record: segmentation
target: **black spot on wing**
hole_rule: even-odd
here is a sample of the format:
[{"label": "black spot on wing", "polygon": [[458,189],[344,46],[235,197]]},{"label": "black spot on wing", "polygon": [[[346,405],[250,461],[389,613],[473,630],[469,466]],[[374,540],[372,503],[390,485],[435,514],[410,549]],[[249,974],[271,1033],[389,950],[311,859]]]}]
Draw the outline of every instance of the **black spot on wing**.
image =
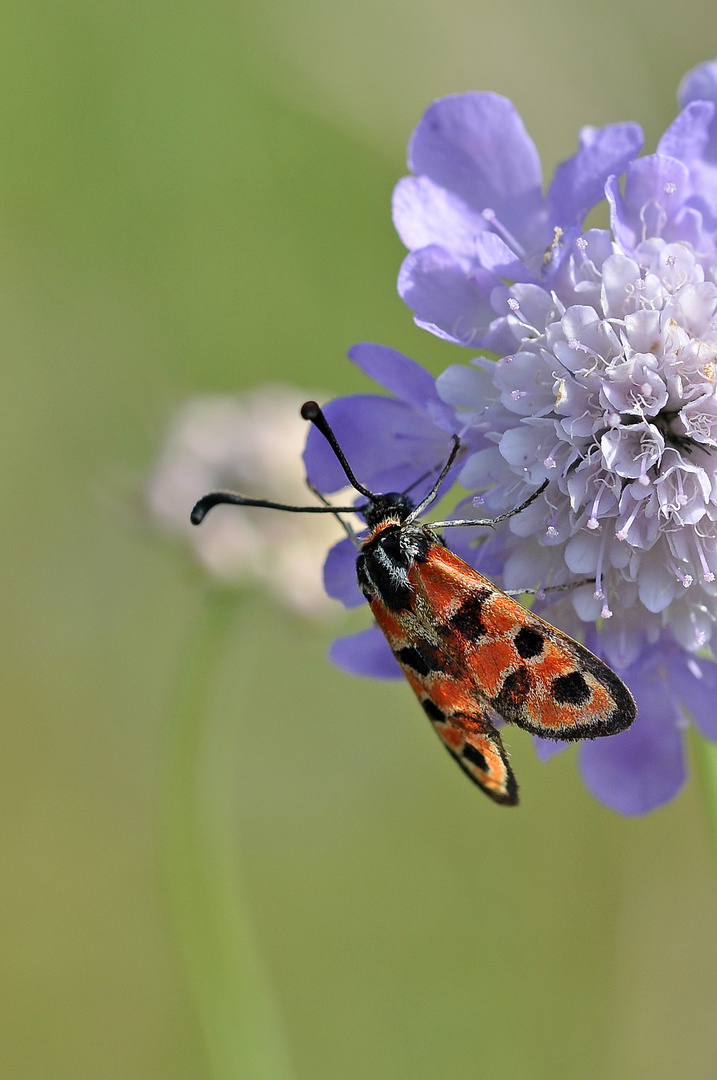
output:
[{"label": "black spot on wing", "polygon": [[506,676],[498,693],[493,700],[492,704],[496,712],[505,719],[514,722],[521,717],[526,700],[532,686],[529,672],[525,667],[521,666]]},{"label": "black spot on wing", "polygon": [[552,692],[555,699],[559,704],[579,706],[583,705],[591,698],[591,692],[582,674],[578,671],[574,671],[568,674],[558,677],[552,682]]},{"label": "black spot on wing", "polygon": [[403,664],[409,667],[418,674],[424,676],[442,669],[443,663],[440,653],[426,641],[420,641],[414,646],[406,646],[395,652],[396,658]]},{"label": "black spot on wing", "polygon": [[468,741],[464,746],[462,752],[462,756],[469,762],[484,772],[488,772],[488,764],[484,755]]},{"label": "black spot on wing", "polygon": [[518,785],[497,732],[493,732],[495,745],[504,767],[503,786],[498,788],[488,786],[481,777],[481,773],[488,774],[490,770],[483,754],[469,744],[464,745],[462,752],[458,753],[445,743],[446,748],[468,778],[495,802],[500,805],[515,806],[519,804]]},{"label": "black spot on wing", "polygon": [[445,715],[441,709],[430,699],[426,699],[421,702],[422,707],[429,718],[434,722],[445,722]]},{"label": "black spot on wing", "polygon": [[450,618],[449,627],[467,637],[474,640],[486,634],[486,628],[482,617],[484,604],[490,595],[490,590],[477,590],[469,596]]},{"label": "black spot on wing", "polygon": [[543,634],[539,631],[528,626],[523,626],[514,639],[514,643],[517,651],[520,657],[525,660],[533,658],[540,655],[543,649],[545,639]]},{"label": "black spot on wing", "polygon": [[[603,718],[598,729],[593,725],[580,726],[580,737],[591,738],[614,734],[628,728],[634,720],[637,710],[635,702],[628,688],[614,671],[585,647],[576,643],[581,669],[591,674],[611,695],[614,705],[610,713]],[[580,692],[580,684],[573,684],[573,692]],[[572,678],[571,674],[562,678]],[[562,682],[559,678],[556,682]]]}]

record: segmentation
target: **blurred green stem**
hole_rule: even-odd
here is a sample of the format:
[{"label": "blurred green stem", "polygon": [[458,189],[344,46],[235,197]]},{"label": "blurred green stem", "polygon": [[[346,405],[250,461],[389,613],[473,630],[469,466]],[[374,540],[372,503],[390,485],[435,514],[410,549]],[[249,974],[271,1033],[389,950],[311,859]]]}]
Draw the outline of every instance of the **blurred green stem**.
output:
[{"label": "blurred green stem", "polygon": [[696,740],[698,764],[708,813],[713,846],[717,858],[717,744],[699,735]]},{"label": "blurred green stem", "polygon": [[[166,877],[176,936],[206,1042],[212,1080],[291,1080],[291,1070],[270,988],[255,944],[237,871],[238,849],[232,793],[236,785],[236,758],[224,738],[212,738],[210,705],[212,686],[229,625],[241,602],[236,593],[217,589],[208,591],[184,661],[171,720],[164,813],[164,836]],[[238,685],[237,712],[241,709],[242,691]],[[240,722],[236,713],[231,719],[233,726]]]}]

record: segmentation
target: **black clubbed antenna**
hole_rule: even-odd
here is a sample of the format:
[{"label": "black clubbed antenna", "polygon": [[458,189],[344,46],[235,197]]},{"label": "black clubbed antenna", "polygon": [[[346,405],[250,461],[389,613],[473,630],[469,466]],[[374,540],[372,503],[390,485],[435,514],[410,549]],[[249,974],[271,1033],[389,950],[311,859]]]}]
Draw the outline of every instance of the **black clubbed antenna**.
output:
[{"label": "black clubbed antenna", "polygon": [[[217,505],[228,504],[249,507],[257,507],[297,513],[330,513],[337,517],[342,513],[354,513],[365,508],[352,506],[336,507],[329,505],[300,507],[267,500],[250,498],[231,491],[216,491],[209,493],[198,500],[191,511],[190,520],[195,525],[201,524],[210,510]],[[335,436],[318,404],[314,400],[303,403],[300,411],[302,418],[313,423],[328,441],[352,486],[369,500],[373,500],[374,496],[369,490],[358,483],[341,449]]]},{"label": "black clubbed antenna", "polygon": [[355,513],[355,507],[335,507],[330,505],[301,507],[266,500],[249,498],[230,491],[216,491],[208,494],[199,499],[191,511],[190,518],[193,525],[200,525],[209,511],[215,506],[223,504],[228,504],[249,507],[257,507],[299,513],[331,513],[335,515],[342,513]]},{"label": "black clubbed antenna", "polygon": [[319,405],[314,401],[309,400],[303,404],[300,411],[302,418],[313,423],[329,443],[352,486],[368,499],[373,500],[375,495],[357,481],[340,446]]}]

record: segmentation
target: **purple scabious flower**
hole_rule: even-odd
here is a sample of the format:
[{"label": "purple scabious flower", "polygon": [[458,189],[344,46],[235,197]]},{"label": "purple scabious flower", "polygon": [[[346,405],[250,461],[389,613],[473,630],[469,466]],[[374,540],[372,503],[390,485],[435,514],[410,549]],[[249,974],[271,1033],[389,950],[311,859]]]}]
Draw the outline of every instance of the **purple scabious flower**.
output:
[{"label": "purple scabious flower", "polygon": [[[537,153],[511,103],[495,94],[467,94],[443,99],[430,107],[410,141],[409,163],[415,175],[399,182],[394,199],[394,221],[410,252],[399,274],[399,290],[422,327],[451,342],[498,352],[499,361],[480,356],[445,370],[429,393],[428,375],[400,358],[401,382],[391,382],[388,351],[380,381],[398,396],[388,408],[411,406],[411,457],[405,456],[405,436],[386,413],[378,419],[355,398],[334,404],[356,473],[375,490],[402,490],[427,468],[440,466],[446,434],[456,430],[466,445],[459,481],[471,495],[460,504],[459,517],[491,517],[514,508],[547,479],[546,492],[480,543],[480,530],[452,529],[447,541],[460,555],[506,589],[541,588],[594,578],[594,584],[562,593],[556,603],[538,595],[535,609],[578,638],[619,671],[637,699],[639,716],[628,732],[583,746],[580,766],[588,788],[604,803],[626,814],[644,813],[674,796],[684,781],[683,730],[686,710],[706,737],[717,738],[711,698],[717,685],[717,665],[705,658],[717,613],[717,72],[717,61],[689,72],[680,89],[681,112],[659,142],[657,153],[637,159],[642,134],[634,123],[582,130],[578,154],[560,166],[544,197]],[[386,646],[375,628],[334,644],[333,657],[350,670],[364,674],[400,674]],[[325,571],[331,594],[347,601],[349,564],[333,551]],[[610,208],[610,230],[581,230],[585,214],[605,195]],[[375,438],[383,472],[363,475],[360,467]],[[320,487],[316,440],[310,440],[306,466]]]}]

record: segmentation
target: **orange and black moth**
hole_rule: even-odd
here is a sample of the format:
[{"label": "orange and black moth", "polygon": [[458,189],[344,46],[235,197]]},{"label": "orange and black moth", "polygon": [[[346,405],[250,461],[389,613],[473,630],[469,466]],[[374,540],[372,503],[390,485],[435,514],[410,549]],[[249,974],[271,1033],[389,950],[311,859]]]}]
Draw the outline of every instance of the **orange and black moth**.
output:
[{"label": "orange and black moth", "polygon": [[456,436],[450,457],[430,492],[416,507],[406,493],[374,494],[356,480],[325,417],[315,402],[306,402],[301,411],[329,441],[352,485],[368,500],[358,508],[323,505],[302,508],[249,498],[230,492],[214,492],[199,500],[192,512],[192,521],[198,525],[212,506],[225,502],[298,512],[345,514],[360,510],[369,531],[357,540],[357,582],[401,669],[445,747],[468,776],[498,804],[517,805],[518,788],[497,727],[508,721],[540,737],[564,740],[575,740],[612,735],[629,727],[637,711],[629,690],[612,670],[585,647],[529,611],[449,550],[437,529],[455,525],[493,525],[524,510],[542,491],[546,484],[510,513],[488,520],[461,520],[422,524],[417,519],[434,500],[461,446]]}]

